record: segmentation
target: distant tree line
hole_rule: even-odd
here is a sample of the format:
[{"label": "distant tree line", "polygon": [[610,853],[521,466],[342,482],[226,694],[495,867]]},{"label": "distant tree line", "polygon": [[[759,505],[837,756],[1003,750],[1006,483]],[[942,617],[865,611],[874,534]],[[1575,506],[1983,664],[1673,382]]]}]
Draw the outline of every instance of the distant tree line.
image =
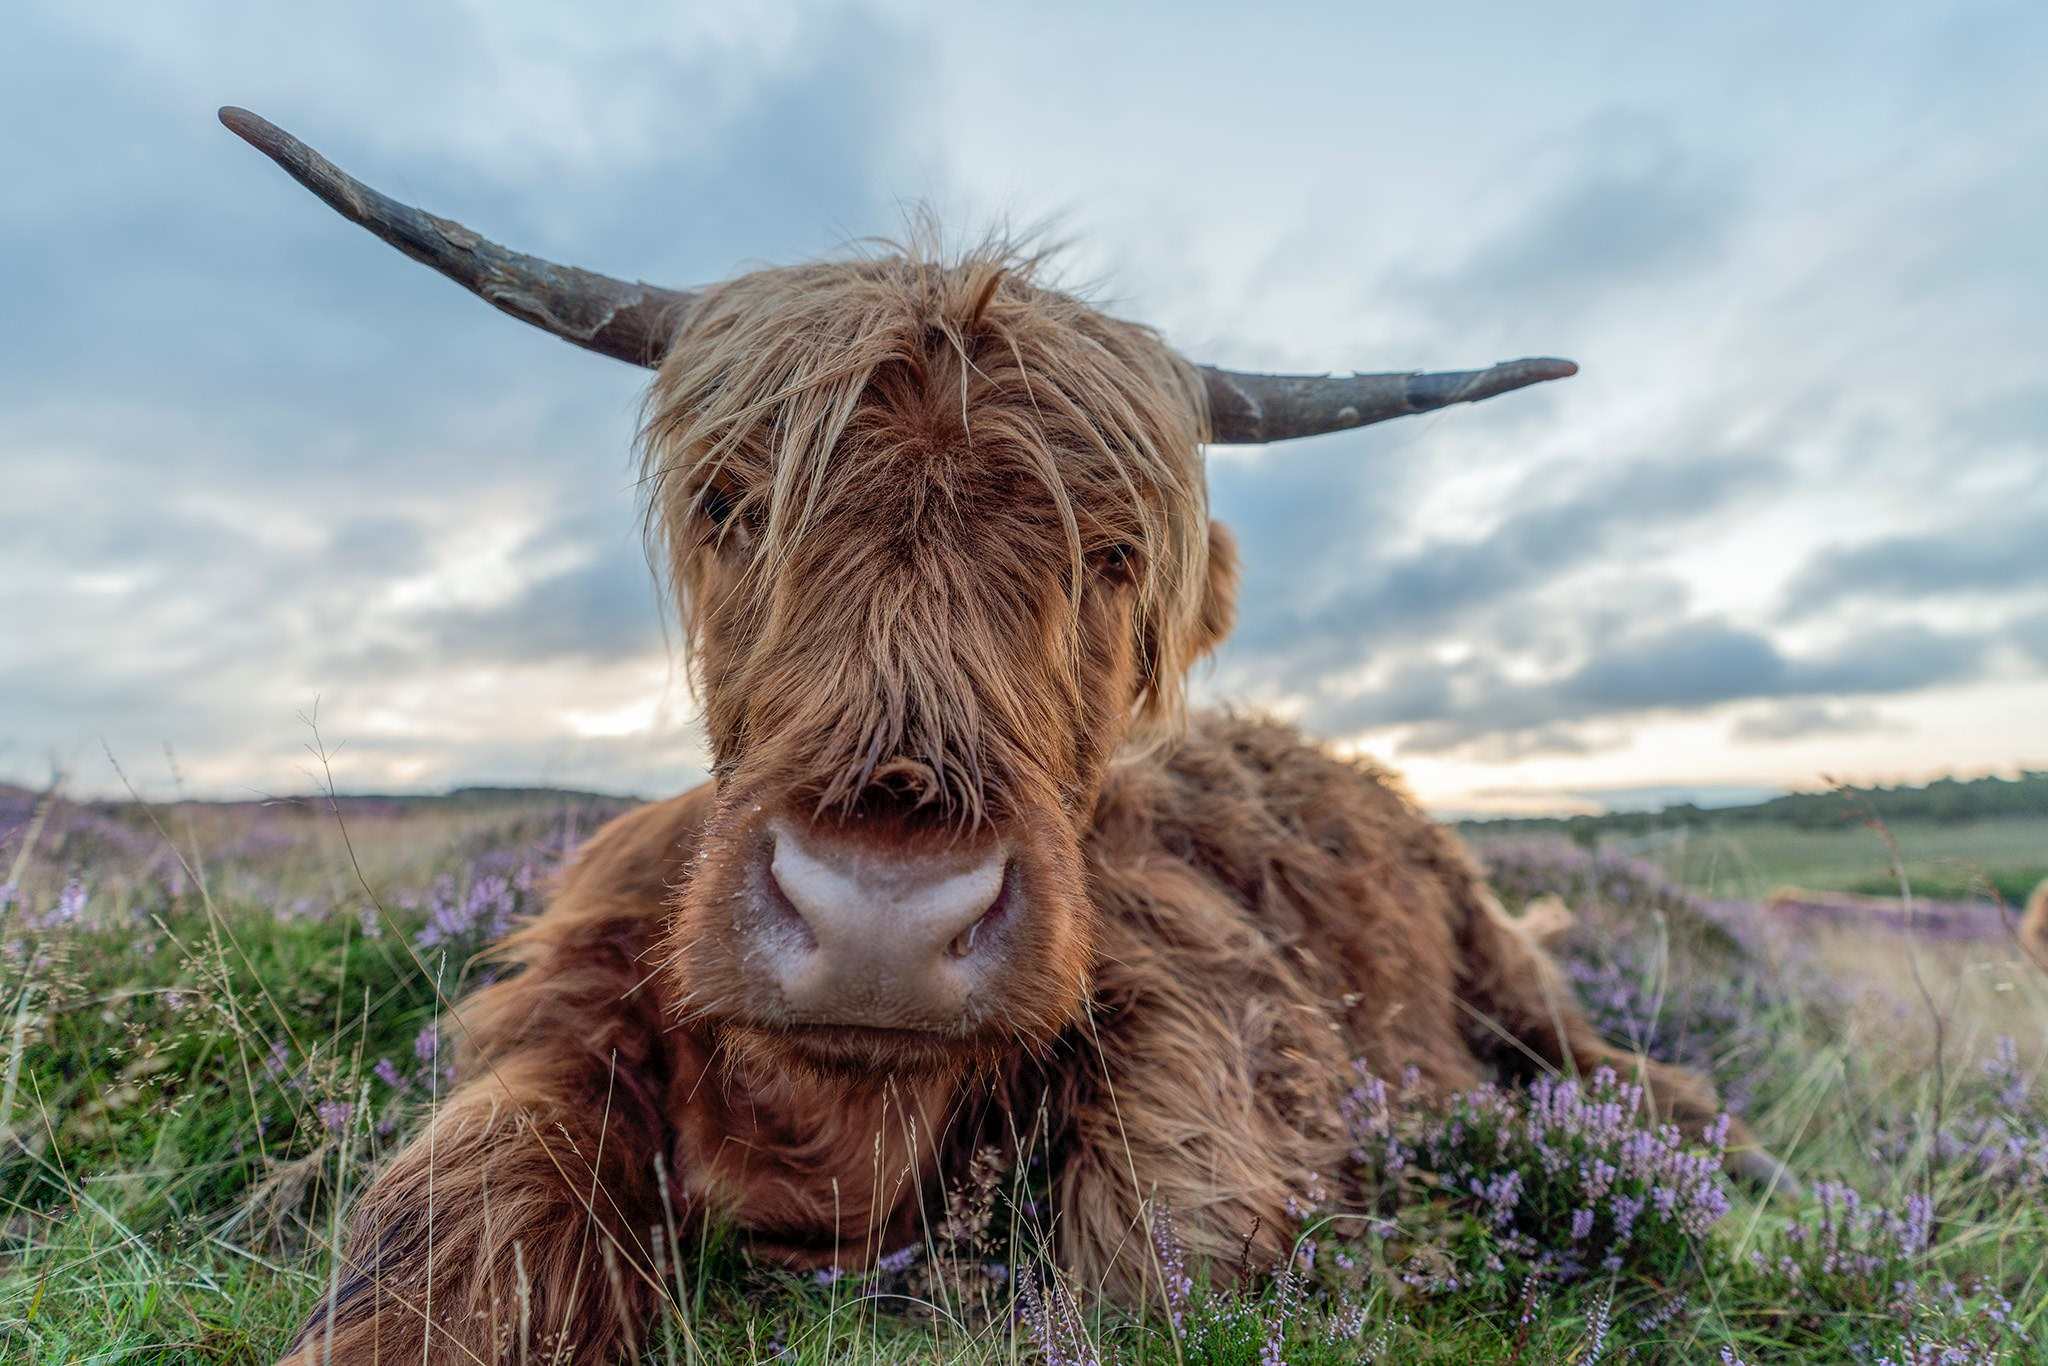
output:
[{"label": "distant tree line", "polygon": [[2048,818],[2048,770],[2026,770],[2015,779],[1991,777],[1968,780],[1945,777],[1921,786],[1841,787],[1821,792],[1793,793],[1750,805],[1712,809],[1685,802],[1656,811],[1618,812],[1562,818],[1511,818],[1465,822],[1492,832],[1564,832],[1582,844],[1610,835],[1642,834],[1687,826],[1758,824],[1782,824],[1804,829],[1825,829],[1858,822],[1873,815],[1886,822],[1958,823],[2001,818]]}]

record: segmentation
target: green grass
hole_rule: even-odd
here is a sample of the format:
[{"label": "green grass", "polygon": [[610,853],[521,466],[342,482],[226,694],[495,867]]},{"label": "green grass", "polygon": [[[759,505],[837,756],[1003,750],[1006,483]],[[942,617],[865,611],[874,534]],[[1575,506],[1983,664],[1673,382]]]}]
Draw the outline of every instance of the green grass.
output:
[{"label": "green grass", "polygon": [[[1778,825],[1697,829],[1643,842],[1645,855],[1665,868],[1674,878],[1709,895],[1733,899],[1756,899],[1784,886],[1895,896],[1898,886],[1881,842],[1868,827],[1846,824],[1839,829],[1815,830]],[[1915,894],[1938,898],[1980,897],[1992,889],[2015,906],[2048,874],[2048,819],[2009,818],[1959,823],[1912,822],[1889,826],[1904,855],[1904,868]]]},{"label": "green grass", "polygon": [[[406,1063],[436,995],[403,948],[417,911],[366,938],[354,865],[331,823],[305,819],[277,849],[229,857],[237,823],[196,809],[166,821],[199,879],[168,905],[152,891],[166,876],[72,836],[48,839],[20,862],[25,903],[0,917],[0,942],[29,946],[0,964],[0,1362],[264,1362],[272,1359],[327,1284],[333,1214],[432,1103],[417,1093],[396,1101],[370,1071],[382,1057]],[[1752,1022],[1756,1128],[1803,1175],[1839,1177],[1881,1201],[1924,1190],[1937,1196],[1943,1234],[1914,1274],[1998,1291],[2036,1344],[2048,1340],[2048,1212],[1964,1167],[1930,1158],[1926,1138],[1938,1123],[1981,1103],[1978,1067],[1998,1033],[2019,1036],[2037,1078],[2048,1033],[2048,981],[1999,945],[1922,945],[1829,931],[1799,949],[1810,965],[1852,988],[1840,999],[1788,1000]],[[1741,1195],[1706,1250],[1682,1320],[1646,1333],[1637,1322],[1661,1289],[1634,1276],[1597,1277],[1546,1295],[1526,1320],[1515,1281],[1476,1273],[1456,1292],[1418,1296],[1387,1276],[1348,1281],[1329,1268],[1340,1224],[1325,1232],[1320,1287],[1349,1289],[1293,1315],[1287,1361],[1357,1361],[1360,1349],[1321,1340],[1329,1314],[1360,1312],[1390,1361],[1512,1363],[1585,1361],[1594,1311],[1610,1300],[1617,1325],[1609,1359],[1715,1362],[1724,1346],[1747,1361],[1847,1362],[1883,1316],[1868,1305],[1821,1313],[1749,1263],[1802,1208]],[[668,1250],[676,1312],[659,1329],[647,1361],[1004,1362],[1040,1359],[1011,1310],[1009,1288],[979,1276],[979,1261],[935,1259],[911,1302],[900,1283],[819,1285],[753,1266],[714,1230]],[[1870,835],[1754,830],[1654,851],[1683,880],[1721,896],[1754,895],[1780,883],[1849,888],[1884,862]],[[485,848],[530,841],[540,828],[532,812],[480,806],[361,818],[350,828],[364,875],[386,900]],[[1263,1279],[1252,1293],[1200,1296],[1183,1333],[1090,1304],[1084,1331],[1106,1360],[1256,1363],[1277,1292]],[[2020,867],[2040,849],[2025,832],[2000,826],[1899,830],[1920,881],[1952,866]],[[47,905],[73,874],[93,884],[90,923],[46,932],[24,930],[24,907]],[[1353,1242],[1360,1262],[1395,1257],[1425,1234],[1410,1222],[1394,1237]],[[367,1098],[363,1122],[330,1133],[319,1106]],[[1903,1134],[1904,1154],[1873,1154],[1879,1133]],[[2036,1347],[2009,1346],[2004,1361],[2048,1360]],[[458,991],[467,965],[453,957],[439,968]],[[1400,1220],[1441,1217],[1403,1205]]]},{"label": "green grass", "polygon": [[[1899,886],[1881,837],[1846,815],[1842,824],[1830,829],[1750,822],[1687,826],[1641,834],[1603,834],[1598,847],[1647,858],[1685,886],[1719,899],[1757,900],[1784,886],[1895,897]],[[2048,818],[2006,817],[1964,822],[1909,821],[1887,825],[1903,854],[1905,872],[1916,895],[1955,900],[1996,894],[2015,907],[2048,875]],[[1527,833],[1468,826],[1466,836],[1481,848],[1490,841],[1522,842]]]}]

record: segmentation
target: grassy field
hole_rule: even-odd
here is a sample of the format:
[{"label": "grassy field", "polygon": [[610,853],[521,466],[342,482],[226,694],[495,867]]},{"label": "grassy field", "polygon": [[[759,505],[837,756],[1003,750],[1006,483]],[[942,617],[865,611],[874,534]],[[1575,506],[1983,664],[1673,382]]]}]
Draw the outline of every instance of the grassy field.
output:
[{"label": "grassy field", "polygon": [[[1837,830],[1808,830],[1777,824],[1687,831],[1640,840],[1641,852],[1680,881],[1711,896],[1755,899],[1784,886],[1885,895],[1896,895],[1897,883],[1881,839],[1862,825],[1846,824]],[[1993,887],[2009,901],[2022,902],[2026,892],[2048,875],[2048,819],[2015,818],[1948,824],[1903,821],[1888,828],[1900,847],[1909,883],[1916,894],[1942,899],[1978,895]]]},{"label": "grassy field", "polygon": [[[1547,1139],[1583,1162],[1547,1165],[1519,1099],[1481,1095],[1449,1115],[1362,1087],[1351,1123],[1382,1196],[1372,1208],[1319,1211],[1292,1266],[1250,1268],[1246,1288],[1210,1291],[1208,1268],[1142,1319],[1102,1307],[1041,1262],[1031,1235],[1029,1170],[1003,1174],[966,1193],[968,1231],[939,1230],[887,1272],[822,1282],[753,1266],[714,1229],[683,1232],[662,1256],[671,1301],[647,1361],[1107,1361],[1148,1362],[2039,1361],[2048,1337],[2048,982],[2002,934],[1927,942],[1885,931],[1774,921],[1729,903],[1779,884],[1851,888],[1887,874],[1884,846],[1868,834],[1760,831],[1593,855],[1556,843],[1498,842],[1485,851],[1510,904],[1555,892],[1579,913],[1559,952],[1604,1030],[1618,1041],[1705,1068],[1808,1188],[1796,1199],[1691,1176],[1679,1209],[1630,1213],[1583,1195],[1579,1166],[1664,1142],[1587,1104]],[[434,1042],[435,986],[459,994],[494,923],[534,908],[544,874],[611,808],[504,798],[433,804],[349,803],[341,820],[316,806],[83,810],[14,798],[0,829],[0,1362],[262,1362],[272,1358],[328,1282],[336,1209],[434,1104],[445,1080]],[[1899,830],[1916,877],[2039,856],[2023,830]],[[1675,1148],[1656,1160],[1679,1172],[1712,1155]]]}]

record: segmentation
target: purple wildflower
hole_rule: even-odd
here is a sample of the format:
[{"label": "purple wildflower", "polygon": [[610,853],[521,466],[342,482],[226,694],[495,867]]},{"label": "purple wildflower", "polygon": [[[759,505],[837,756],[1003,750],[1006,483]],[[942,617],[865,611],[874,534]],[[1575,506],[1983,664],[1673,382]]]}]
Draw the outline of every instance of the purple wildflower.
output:
[{"label": "purple wildflower", "polygon": [[453,877],[438,878],[428,896],[428,921],[415,937],[419,948],[429,948],[451,945],[479,945],[498,939],[510,929],[521,909],[521,894],[512,880],[500,874],[473,871],[466,887],[459,890]]},{"label": "purple wildflower", "polygon": [[1439,1188],[1454,1193],[1486,1220],[1493,1242],[1480,1259],[1490,1271],[1508,1270],[1510,1257],[1527,1270],[1570,1281],[1597,1265],[1619,1269],[1621,1248],[1650,1269],[1673,1272],[1693,1262],[1698,1243],[1730,1208],[1720,1169],[1726,1125],[1710,1125],[1703,1143],[1689,1143],[1674,1126],[1651,1119],[1642,1087],[1603,1067],[1589,1079],[1541,1078],[1522,1093],[1489,1084],[1451,1096],[1443,1107],[1412,1118],[1385,1142],[1412,1145],[1419,1168],[1439,1174]]},{"label": "purple wildflower", "polygon": [[883,1274],[898,1274],[906,1270],[917,1261],[922,1252],[922,1246],[914,1243],[877,1258],[876,1269]]},{"label": "purple wildflower", "polygon": [[1177,1333],[1183,1328],[1185,1314],[1192,1296],[1192,1280],[1187,1271],[1185,1250],[1174,1229],[1169,1209],[1162,1205],[1155,1207],[1151,1222],[1151,1234],[1162,1275],[1164,1296],[1171,1324]]},{"label": "purple wildflower", "polygon": [[1365,1304],[1355,1299],[1347,1299],[1339,1310],[1325,1320],[1324,1339],[1331,1344],[1342,1342],[1357,1342],[1364,1336],[1367,1320]]},{"label": "purple wildflower", "polygon": [[1614,1238],[1617,1243],[1625,1243],[1630,1238],[1635,1222],[1646,1206],[1642,1198],[1616,1192],[1609,1202],[1609,1209]]},{"label": "purple wildflower", "polygon": [[1590,1311],[1588,1322],[1589,1341],[1585,1352],[1579,1359],[1583,1366],[1592,1366],[1599,1361],[1604,1353],[1611,1325],[1612,1297],[1611,1292],[1601,1298]]},{"label": "purple wildflower", "polygon": [[1262,1318],[1264,1333],[1259,1366],[1285,1366],[1284,1346],[1293,1321],[1303,1303],[1304,1289],[1301,1274],[1290,1264],[1281,1268],[1275,1275],[1272,1297]]},{"label": "purple wildflower", "polygon": [[1043,1275],[1025,1275],[1019,1278],[1018,1310],[1025,1327],[1047,1366],[1102,1366],[1101,1358],[1087,1335],[1077,1304],[1055,1272],[1048,1271]]},{"label": "purple wildflower", "polygon": [[65,883],[51,907],[39,917],[26,917],[31,929],[48,930],[74,925],[83,917],[89,899],[87,890],[79,879],[73,878]]},{"label": "purple wildflower", "polygon": [[2030,1089],[2030,1085],[2018,1058],[2016,1042],[2011,1035],[2002,1035],[1996,1040],[1993,1057],[1981,1065],[1986,1078],[1999,1088],[1997,1102],[2001,1108],[2011,1111],[2018,1111],[2026,1105]]}]

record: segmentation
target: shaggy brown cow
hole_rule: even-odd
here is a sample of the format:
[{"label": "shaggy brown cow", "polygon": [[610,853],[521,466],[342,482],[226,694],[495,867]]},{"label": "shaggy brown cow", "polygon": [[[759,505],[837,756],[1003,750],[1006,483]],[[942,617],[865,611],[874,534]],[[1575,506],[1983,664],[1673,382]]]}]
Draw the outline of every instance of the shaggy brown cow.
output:
[{"label": "shaggy brown cow", "polygon": [[[602,1361],[631,1344],[664,1294],[651,1250],[673,1224],[715,1219],[740,1230],[757,1254],[800,1266],[860,1264],[918,1238],[922,1201],[970,1151],[1042,1116],[1052,1158],[1056,1255],[1088,1287],[1143,1300],[1149,1209],[1169,1207],[1195,1255],[1270,1267],[1292,1241],[1291,1199],[1318,1182],[1343,1190],[1339,1100],[1356,1058],[1444,1089],[1541,1068],[1640,1065],[1597,1038],[1542,951],[1503,914],[1454,838],[1419,814],[1388,773],[1331,755],[1281,724],[1184,712],[1184,676],[1231,628],[1235,574],[1230,536],[1206,514],[1203,440],[1263,441],[1358,425],[1571,372],[1566,362],[1523,362],[1472,375],[1312,379],[1240,375],[1190,366],[1152,334],[1033,282],[1033,262],[992,246],[950,263],[922,251],[755,273],[685,296],[522,258],[367,189],[252,114],[222,117],[340,211],[516,315],[605,353],[658,366],[643,436],[650,516],[683,617],[716,762],[712,783],[613,821],[574,861],[545,913],[501,946],[512,971],[453,1010],[461,1084],[354,1205],[334,1291],[292,1348],[297,1363],[492,1359],[528,1350]],[[1714,1097],[1690,1074],[1643,1065],[1656,1104],[1687,1126],[1712,1120]]]}]

